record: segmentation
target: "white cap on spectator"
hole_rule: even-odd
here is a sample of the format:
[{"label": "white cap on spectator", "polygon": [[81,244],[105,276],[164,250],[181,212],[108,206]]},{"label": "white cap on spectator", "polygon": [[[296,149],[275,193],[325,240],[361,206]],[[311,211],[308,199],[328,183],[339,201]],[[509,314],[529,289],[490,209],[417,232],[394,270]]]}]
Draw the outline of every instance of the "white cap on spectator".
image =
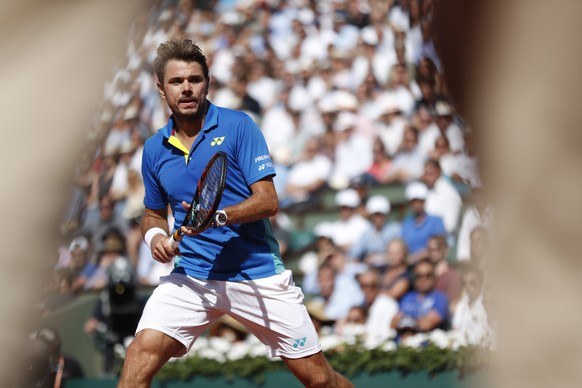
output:
[{"label": "white cap on spectator", "polygon": [[358,107],[358,102],[357,97],[353,94],[344,90],[340,90],[334,93],[335,104],[339,110],[345,110],[356,111]]},{"label": "white cap on spectator", "polygon": [[434,112],[436,116],[446,116],[451,115],[455,112],[451,106],[448,102],[441,100],[437,101],[435,105]]},{"label": "white cap on spectator", "polygon": [[321,98],[318,104],[318,108],[321,113],[332,113],[337,111],[337,106],[334,100],[328,96],[329,97],[325,97]]},{"label": "white cap on spectator", "polygon": [[377,117],[390,114],[396,113],[400,113],[403,111],[399,105],[397,99],[390,95],[383,95],[377,100],[375,105],[377,114]]},{"label": "white cap on spectator", "polygon": [[83,236],[78,236],[73,239],[70,244],[69,249],[71,251],[77,247],[84,251],[88,250],[88,244],[89,246],[88,240]]},{"label": "white cap on spectator", "polygon": [[166,9],[160,13],[158,20],[161,21],[166,21],[170,20],[172,16],[172,12],[170,10]]},{"label": "white cap on spectator", "polygon": [[372,214],[379,213],[387,215],[390,211],[391,208],[389,200],[385,196],[379,195],[374,195],[369,198],[366,203],[366,210],[368,214]]},{"label": "white cap on spectator", "polygon": [[334,227],[332,223],[328,221],[323,221],[315,226],[314,230],[314,234],[318,237],[322,237],[330,239],[333,239],[334,233],[333,234]]},{"label": "white cap on spectator", "polygon": [[406,188],[405,192],[405,196],[408,201],[415,199],[426,200],[428,192],[428,188],[424,183],[420,182],[411,182]]},{"label": "white cap on spectator", "polygon": [[341,112],[338,116],[336,121],[334,125],[334,130],[341,132],[342,132],[349,129],[354,127],[356,124],[357,120],[356,115],[350,112]]},{"label": "white cap on spectator", "polygon": [[362,29],[360,34],[361,38],[364,43],[369,45],[376,46],[379,42],[378,36],[376,31],[375,31],[374,27],[368,26]]},{"label": "white cap on spectator", "polygon": [[358,193],[355,189],[348,188],[341,191],[336,194],[336,205],[339,207],[346,207],[355,208],[360,205],[360,197]]}]

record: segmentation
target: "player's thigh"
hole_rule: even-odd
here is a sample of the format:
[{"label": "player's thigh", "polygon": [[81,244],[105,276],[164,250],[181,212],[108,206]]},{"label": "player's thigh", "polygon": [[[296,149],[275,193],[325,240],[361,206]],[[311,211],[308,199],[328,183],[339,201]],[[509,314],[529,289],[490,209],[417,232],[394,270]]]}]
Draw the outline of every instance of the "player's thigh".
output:
[{"label": "player's thigh", "polygon": [[266,345],[269,356],[274,357],[282,356],[295,359],[315,354],[321,350],[321,346],[311,319],[303,303],[303,295],[300,289],[294,285],[289,272],[266,278],[250,281],[235,283],[229,283],[227,287],[227,295],[230,305],[225,312],[244,324],[249,330],[253,334]]},{"label": "player's thigh", "polygon": [[138,332],[128,348],[124,365],[124,370],[143,373],[154,373],[162,367],[171,357],[184,351],[184,345],[179,341],[159,331],[151,329],[145,329]]},{"label": "player's thigh", "polygon": [[209,289],[204,282],[179,274],[173,274],[162,278],[162,282],[155,290],[148,300],[137,328],[138,333],[147,329],[152,329],[174,339],[183,345],[177,353],[171,355],[175,357],[185,355],[195,341],[206,329],[210,324],[220,317],[223,313],[216,308],[216,295],[218,290]]}]

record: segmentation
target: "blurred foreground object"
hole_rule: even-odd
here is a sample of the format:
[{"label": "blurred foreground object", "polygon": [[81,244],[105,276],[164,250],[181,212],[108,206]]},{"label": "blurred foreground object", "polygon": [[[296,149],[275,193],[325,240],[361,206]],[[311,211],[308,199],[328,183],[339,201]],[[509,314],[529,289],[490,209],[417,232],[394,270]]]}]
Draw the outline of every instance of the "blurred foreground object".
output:
[{"label": "blurred foreground object", "polygon": [[582,383],[582,335],[580,331],[582,314],[577,307],[582,288],[579,258],[582,246],[582,234],[580,170],[582,166],[581,133],[579,129],[579,103],[582,99],[582,78],[578,74],[582,53],[577,38],[582,30],[579,18],[582,13],[582,2],[562,1],[558,3],[521,1],[491,2],[444,0],[439,3],[437,44],[453,91],[466,118],[484,146],[479,150],[485,165],[484,182],[490,190],[493,209],[491,272],[492,295],[498,320],[498,355],[489,386],[495,387],[579,387]]},{"label": "blurred foreground object", "polygon": [[[52,269],[51,252],[55,252],[58,229],[58,218],[62,214],[64,194],[69,191],[71,173],[80,156],[89,127],[103,93],[103,82],[111,76],[115,58],[122,56],[127,45],[127,38],[131,23],[139,8],[138,1],[119,2],[90,0],[81,2],[18,0],[7,0],[0,5],[0,46],[6,54],[0,68],[0,104],[3,110],[2,127],[7,129],[14,140],[2,142],[0,162],[4,167],[1,211],[5,220],[1,235],[3,248],[0,287],[2,318],[0,325],[0,387],[14,387],[18,362],[23,355],[21,346],[36,319],[32,312],[32,307],[48,270]],[[140,7],[149,5],[144,2]]]}]

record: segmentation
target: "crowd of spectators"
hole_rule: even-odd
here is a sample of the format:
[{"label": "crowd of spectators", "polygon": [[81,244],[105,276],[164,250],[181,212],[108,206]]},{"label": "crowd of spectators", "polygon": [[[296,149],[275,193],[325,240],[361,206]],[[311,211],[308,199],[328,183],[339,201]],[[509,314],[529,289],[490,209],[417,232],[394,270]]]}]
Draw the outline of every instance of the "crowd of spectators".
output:
[{"label": "crowd of spectators", "polygon": [[[152,65],[157,45],[169,39],[187,37],[196,42],[206,55],[212,72],[208,100],[218,105],[246,111],[262,129],[277,168],[276,184],[281,210],[273,222],[286,261],[296,260],[298,279],[309,301],[308,307],[319,328],[340,332],[358,323],[366,333],[384,337],[441,329],[462,331],[475,344],[491,334],[486,312],[486,251],[490,210],[479,176],[474,134],[456,110],[430,31],[436,0],[252,0],[230,1],[157,0],[149,14],[137,18],[130,33],[126,58],[110,82],[105,85],[103,106],[88,137],[88,147],[75,171],[75,183],[61,229],[63,239],[45,308],[48,313],[65,304],[78,293],[106,288],[109,267],[121,256],[129,263],[140,287],[156,286],[159,276],[169,272],[172,266],[154,262],[138,231],[142,211],[141,154],[144,141],[167,121],[169,112],[159,97]],[[294,214],[320,210],[325,193],[335,193],[334,215],[312,228],[316,241],[298,254],[290,249]],[[385,195],[369,195],[369,187],[402,186],[407,201],[398,204]],[[403,211],[394,213],[397,204]]]}]

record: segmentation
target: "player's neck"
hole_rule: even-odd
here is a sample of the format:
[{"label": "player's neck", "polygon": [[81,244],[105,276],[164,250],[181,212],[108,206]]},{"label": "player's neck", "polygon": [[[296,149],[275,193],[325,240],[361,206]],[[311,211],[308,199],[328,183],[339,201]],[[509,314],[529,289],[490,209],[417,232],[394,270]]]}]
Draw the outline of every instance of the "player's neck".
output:
[{"label": "player's neck", "polygon": [[206,102],[200,109],[197,115],[193,116],[184,116],[173,114],[174,124],[174,130],[176,134],[179,138],[184,138],[191,139],[196,138],[199,133],[202,129],[204,125],[206,115],[207,107]]}]

